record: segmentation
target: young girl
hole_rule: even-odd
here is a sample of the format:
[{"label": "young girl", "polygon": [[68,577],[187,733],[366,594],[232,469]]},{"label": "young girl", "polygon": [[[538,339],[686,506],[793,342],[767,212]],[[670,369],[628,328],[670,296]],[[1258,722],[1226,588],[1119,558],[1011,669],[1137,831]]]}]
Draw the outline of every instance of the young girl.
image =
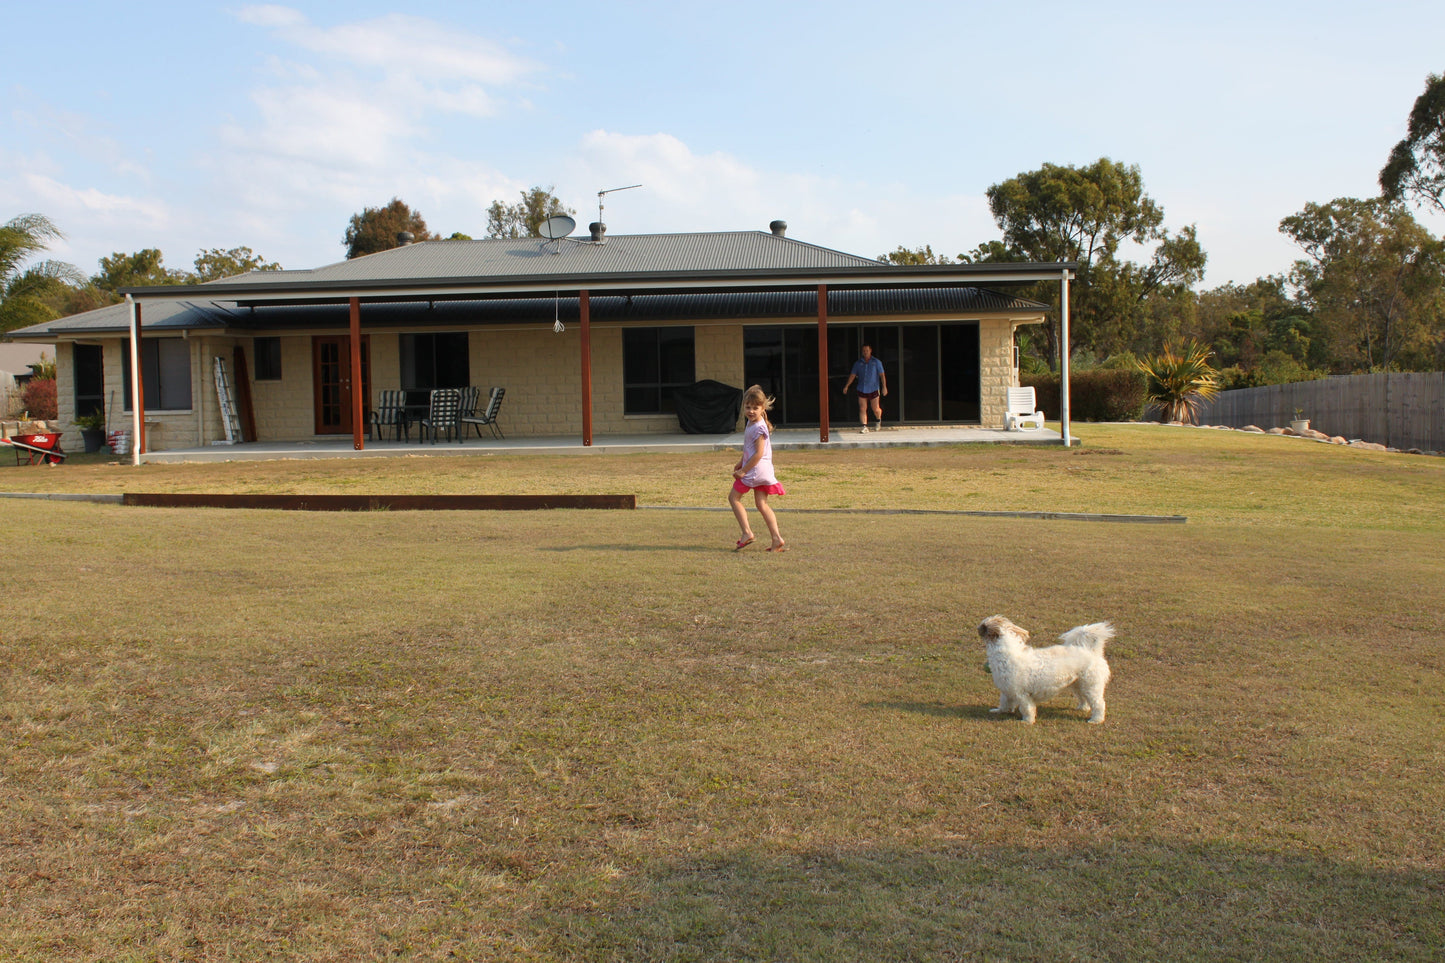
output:
[{"label": "young girl", "polygon": [[771,537],[769,552],[783,552],[788,547],[780,534],[775,514],[767,502],[770,494],[784,495],[785,491],[775,478],[771,456],[770,435],[772,426],[766,415],[774,403],[757,384],[746,389],[743,402],[747,424],[744,435],[743,454],[733,471],[734,483],[729,496],[729,503],[739,524],[742,536],[736,543],[735,551],[740,551],[755,540],[741,499],[749,490],[753,492],[757,509],[763,517]]}]

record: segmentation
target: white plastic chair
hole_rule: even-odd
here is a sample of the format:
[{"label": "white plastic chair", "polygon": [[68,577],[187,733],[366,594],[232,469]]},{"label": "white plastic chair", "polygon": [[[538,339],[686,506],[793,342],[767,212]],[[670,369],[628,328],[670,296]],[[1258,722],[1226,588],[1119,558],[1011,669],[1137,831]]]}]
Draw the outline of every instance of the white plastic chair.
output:
[{"label": "white plastic chair", "polygon": [[1035,389],[1031,386],[1008,388],[1008,406],[1005,415],[1005,430],[1022,430],[1031,422],[1030,430],[1037,430],[1045,428],[1045,420],[1043,412],[1036,409]]}]

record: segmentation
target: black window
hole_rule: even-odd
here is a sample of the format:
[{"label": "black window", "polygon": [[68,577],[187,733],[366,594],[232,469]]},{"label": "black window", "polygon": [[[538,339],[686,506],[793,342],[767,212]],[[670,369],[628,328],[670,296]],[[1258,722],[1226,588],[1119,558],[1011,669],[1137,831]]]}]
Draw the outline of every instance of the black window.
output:
[{"label": "black window", "polygon": [[399,350],[402,388],[413,393],[408,396],[409,403],[419,404],[426,402],[426,393],[436,388],[461,388],[470,385],[467,332],[429,334],[402,334],[399,339]]},{"label": "black window", "polygon": [[76,344],[73,349],[74,389],[75,413],[80,416],[104,412],[104,397],[103,350],[99,345]]},{"label": "black window", "polygon": [[675,412],[674,392],[695,382],[695,341],[693,327],[664,327],[660,328],[628,328],[623,330],[624,376],[624,409],[626,414],[647,414]]},{"label": "black window", "polygon": [[254,369],[254,379],[258,381],[282,380],[281,357],[281,341],[279,337],[255,337],[253,341]]},{"label": "black window", "polygon": [[[191,406],[191,372],[189,342],[178,338],[142,339],[140,349],[144,402],[147,410],[189,410]],[[132,383],[130,350],[127,344],[123,353],[124,404],[127,411],[132,409]]]}]

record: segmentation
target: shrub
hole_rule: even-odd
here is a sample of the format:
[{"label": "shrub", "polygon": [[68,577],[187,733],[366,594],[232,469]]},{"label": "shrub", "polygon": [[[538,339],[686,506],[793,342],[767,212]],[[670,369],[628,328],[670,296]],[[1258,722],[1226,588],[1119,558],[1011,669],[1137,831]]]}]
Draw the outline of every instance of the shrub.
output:
[{"label": "shrub", "polygon": [[1139,362],[1139,368],[1147,378],[1146,397],[1150,405],[1159,410],[1162,420],[1194,423],[1203,404],[1218,395],[1219,385],[1218,373],[1207,362],[1212,351],[1206,346],[1192,342],[1176,354],[1168,347],[1159,356]]},{"label": "shrub", "polygon": [[[1137,370],[1099,368],[1070,373],[1070,409],[1071,421],[1137,421],[1143,414],[1145,402],[1145,379],[1143,373]],[[1036,400],[1047,418],[1058,420],[1061,410],[1060,376],[1054,373],[1021,376],[1021,384],[1035,388]]]},{"label": "shrub", "polygon": [[33,378],[26,383],[21,392],[22,405],[29,413],[31,418],[39,420],[50,420],[58,417],[56,381],[52,378]]}]

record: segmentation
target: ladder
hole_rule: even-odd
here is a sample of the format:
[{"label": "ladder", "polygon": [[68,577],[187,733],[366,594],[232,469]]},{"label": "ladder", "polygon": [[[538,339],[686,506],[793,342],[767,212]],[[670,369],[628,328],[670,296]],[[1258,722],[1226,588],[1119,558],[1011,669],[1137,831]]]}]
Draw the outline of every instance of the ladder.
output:
[{"label": "ladder", "polygon": [[241,440],[241,431],[223,356],[215,356],[214,361],[214,375],[221,416],[226,438],[224,442],[218,440],[212,443],[231,445]]}]

